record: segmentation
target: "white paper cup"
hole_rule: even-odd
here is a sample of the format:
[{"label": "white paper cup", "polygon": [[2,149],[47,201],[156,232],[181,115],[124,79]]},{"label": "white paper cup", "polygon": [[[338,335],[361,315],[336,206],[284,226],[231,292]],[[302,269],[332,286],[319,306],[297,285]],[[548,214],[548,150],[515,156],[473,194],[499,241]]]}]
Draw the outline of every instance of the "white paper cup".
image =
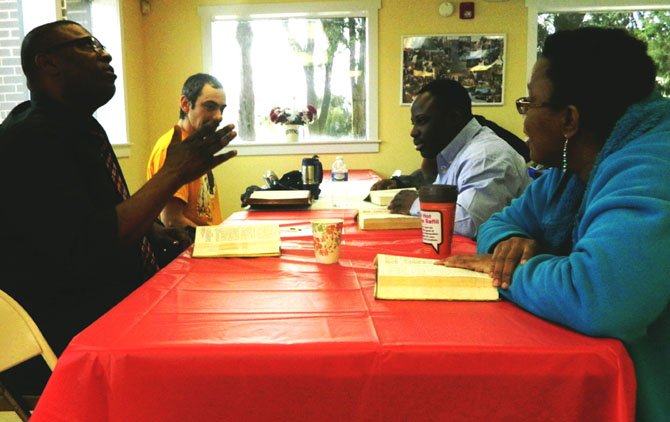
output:
[{"label": "white paper cup", "polygon": [[339,249],[342,235],[343,219],[335,219],[319,219],[311,220],[313,236],[315,257],[317,262],[327,264],[337,263],[339,258]]}]

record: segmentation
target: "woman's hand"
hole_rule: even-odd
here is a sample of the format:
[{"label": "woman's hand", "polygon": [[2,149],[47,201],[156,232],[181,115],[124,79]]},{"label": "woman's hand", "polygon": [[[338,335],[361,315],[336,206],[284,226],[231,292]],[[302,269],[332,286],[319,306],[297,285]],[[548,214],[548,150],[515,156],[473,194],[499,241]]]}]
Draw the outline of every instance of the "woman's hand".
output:
[{"label": "woman's hand", "polygon": [[491,260],[491,267],[490,274],[494,281],[492,285],[505,289],[509,288],[512,281],[512,276],[516,267],[523,264],[537,253],[537,242],[531,239],[519,237],[512,237],[498,243],[494,249]]},{"label": "woman's hand", "polygon": [[462,268],[484,273],[490,273],[492,264],[492,254],[486,254],[484,255],[454,255],[438,262],[439,264],[451,267]]},{"label": "woman's hand", "polygon": [[527,260],[536,255],[537,242],[531,239],[516,237],[512,237],[497,244],[494,250],[493,254],[475,255],[453,255],[437,263],[442,265],[467,269],[480,272],[488,273],[493,278],[493,286],[508,289],[511,284],[513,272],[518,265],[524,264]]}]

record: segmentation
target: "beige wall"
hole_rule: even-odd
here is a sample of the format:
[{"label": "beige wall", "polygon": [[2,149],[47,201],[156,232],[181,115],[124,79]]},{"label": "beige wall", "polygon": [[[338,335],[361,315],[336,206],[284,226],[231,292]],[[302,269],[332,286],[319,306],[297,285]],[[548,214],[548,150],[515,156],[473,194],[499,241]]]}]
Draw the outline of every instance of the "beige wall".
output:
[{"label": "beige wall", "polygon": [[[382,142],[379,153],[344,155],[349,168],[372,168],[386,177],[397,168],[409,173],[418,167],[420,158],[413,148],[410,137],[410,107],[399,105],[401,35],[480,33],[505,33],[507,38],[504,106],[475,107],[474,112],[488,117],[518,134],[522,133],[522,120],[515,110],[513,100],[526,93],[526,10],[523,0],[511,0],[504,2],[475,1],[475,20],[459,20],[457,13],[445,19],[437,13],[438,0],[383,0],[379,14],[379,133]],[[122,0],[122,20],[125,50],[124,54],[130,140],[133,144],[130,158],[122,160],[122,167],[133,193],[144,183],[146,163],[153,141],[176,122],[178,115],[178,98],[182,83],[188,75],[202,71],[202,56],[200,18],[197,11],[198,6],[229,3],[223,0],[152,0],[152,12],[146,16],[141,15],[138,0]],[[239,196],[247,186],[262,183],[262,173],[271,168],[279,175],[298,168],[304,154],[260,157],[238,157],[218,167],[215,172],[221,195],[223,214],[227,215],[240,209]],[[320,154],[321,159],[326,167],[333,161],[334,155]],[[247,3],[278,2],[274,0],[248,0]]]}]

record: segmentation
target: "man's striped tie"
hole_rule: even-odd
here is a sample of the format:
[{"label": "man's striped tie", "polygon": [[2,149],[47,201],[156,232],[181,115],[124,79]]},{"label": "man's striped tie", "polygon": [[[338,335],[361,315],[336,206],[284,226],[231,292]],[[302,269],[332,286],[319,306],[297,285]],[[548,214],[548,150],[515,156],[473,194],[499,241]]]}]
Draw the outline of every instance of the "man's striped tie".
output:
[{"label": "man's striped tie", "polygon": [[[110,143],[104,132],[94,131],[93,134],[100,140],[101,148],[101,157],[118,192],[124,200],[130,197],[129,191],[117,160]],[[140,248],[143,260],[143,267],[146,278],[150,277],[159,269],[148,238],[143,236]]]}]

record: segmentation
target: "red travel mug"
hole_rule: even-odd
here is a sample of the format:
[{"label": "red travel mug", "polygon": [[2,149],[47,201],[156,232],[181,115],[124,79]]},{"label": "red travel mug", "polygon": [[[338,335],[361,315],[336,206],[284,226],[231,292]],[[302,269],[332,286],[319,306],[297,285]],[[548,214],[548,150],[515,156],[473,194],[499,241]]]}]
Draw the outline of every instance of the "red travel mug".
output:
[{"label": "red travel mug", "polygon": [[435,184],[420,187],[419,192],[420,210],[423,244],[423,249],[426,254],[436,258],[445,258],[451,255],[451,247],[455,217],[456,204],[458,191],[456,186]]}]

